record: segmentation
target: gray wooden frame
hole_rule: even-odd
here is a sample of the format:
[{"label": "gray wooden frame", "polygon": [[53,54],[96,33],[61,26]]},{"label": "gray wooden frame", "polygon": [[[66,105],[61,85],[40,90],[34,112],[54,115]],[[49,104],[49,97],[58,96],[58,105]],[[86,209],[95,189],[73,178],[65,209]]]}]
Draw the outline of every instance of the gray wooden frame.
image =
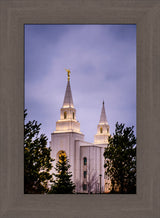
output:
[{"label": "gray wooden frame", "polygon": [[[160,218],[160,152],[160,135],[159,131],[160,115],[160,0],[154,0],[67,0],[0,0],[0,95],[1,99],[0,104],[0,217],[11,218],[23,218],[28,217],[47,218],[51,217],[62,218],[71,217],[78,218],[101,217],[118,218]],[[23,130],[24,96],[24,23],[49,23],[58,24],[65,23],[110,24],[137,24],[137,194],[133,195],[45,195],[24,195],[23,192]]]}]

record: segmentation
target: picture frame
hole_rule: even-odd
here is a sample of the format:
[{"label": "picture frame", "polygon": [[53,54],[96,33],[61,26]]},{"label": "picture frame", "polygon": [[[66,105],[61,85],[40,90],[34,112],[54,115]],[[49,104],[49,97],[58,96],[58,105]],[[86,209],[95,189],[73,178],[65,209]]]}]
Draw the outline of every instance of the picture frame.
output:
[{"label": "picture frame", "polygon": [[[160,114],[159,116],[160,104],[160,63],[159,59],[160,49],[160,4],[158,0],[131,1],[125,0],[118,1],[102,0],[98,1],[90,0],[73,1],[57,0],[52,1],[48,0],[30,1],[23,0],[3,1],[0,2],[0,49],[1,59],[0,68],[1,118],[0,127],[1,131],[0,160],[0,203],[0,217],[19,218],[34,217],[79,218],[98,217],[123,218],[127,217],[134,218],[140,217],[149,218],[156,218],[160,217],[160,211],[159,207],[160,199],[160,173],[159,169],[160,163],[159,128]],[[136,24],[137,28],[137,132],[137,194],[129,195],[122,194],[110,195],[40,195],[24,194],[24,158],[23,151],[24,129],[24,24],[73,24]]]}]

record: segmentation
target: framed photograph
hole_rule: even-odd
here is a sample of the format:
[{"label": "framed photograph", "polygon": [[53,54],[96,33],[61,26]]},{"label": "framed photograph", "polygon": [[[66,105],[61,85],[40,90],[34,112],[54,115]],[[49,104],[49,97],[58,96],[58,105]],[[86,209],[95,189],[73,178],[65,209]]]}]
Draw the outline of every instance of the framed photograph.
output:
[{"label": "framed photograph", "polygon": [[[122,1],[81,1],[77,2],[71,1],[67,2],[62,0],[58,1],[41,1],[16,1],[0,1],[0,8],[1,15],[0,24],[0,47],[1,61],[0,65],[1,121],[0,174],[1,172],[0,186],[1,194],[0,217],[22,217],[55,217],[59,218],[64,217],[74,218],[83,217],[109,217],[113,218],[118,217],[129,217],[134,218],[141,217],[148,218],[153,217],[158,218],[160,214],[159,204],[160,200],[160,187],[159,183],[160,179],[159,166],[160,162],[159,157],[160,152],[159,141],[159,124],[160,118],[159,114],[160,106],[160,79],[159,75],[160,69],[159,59],[160,49],[160,6],[159,2],[155,0],[142,2],[138,1],[131,2],[126,0]],[[137,148],[137,192],[133,195],[124,194],[108,195],[71,195],[67,194],[63,195],[50,195],[24,194],[24,86],[24,71],[25,67],[24,56],[24,25],[29,25],[40,24],[93,24],[121,24],[136,25],[136,69],[136,126]]]}]

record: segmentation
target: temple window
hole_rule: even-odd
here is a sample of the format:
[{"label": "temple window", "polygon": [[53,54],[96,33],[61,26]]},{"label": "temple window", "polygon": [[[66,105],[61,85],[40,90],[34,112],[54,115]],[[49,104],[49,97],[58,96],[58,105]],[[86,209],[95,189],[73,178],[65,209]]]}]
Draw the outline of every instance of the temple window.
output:
[{"label": "temple window", "polygon": [[87,171],[84,171],[84,178],[87,178]]},{"label": "temple window", "polygon": [[67,117],[67,112],[65,110],[64,115],[64,119],[68,118]]},{"label": "temple window", "polygon": [[61,157],[64,156],[64,160],[66,161],[66,152],[62,150],[61,150],[57,153],[57,157],[56,155],[57,159],[56,157],[57,161],[61,162]]},{"label": "temple window", "polygon": [[87,190],[87,184],[83,184],[83,189],[84,191]]},{"label": "temple window", "polygon": [[73,111],[73,119],[75,119],[75,113]]},{"label": "temple window", "polygon": [[104,128],[100,127],[100,133],[103,133],[103,129]]},{"label": "temple window", "polygon": [[87,158],[85,156],[83,159],[84,163],[84,165],[87,165]]}]

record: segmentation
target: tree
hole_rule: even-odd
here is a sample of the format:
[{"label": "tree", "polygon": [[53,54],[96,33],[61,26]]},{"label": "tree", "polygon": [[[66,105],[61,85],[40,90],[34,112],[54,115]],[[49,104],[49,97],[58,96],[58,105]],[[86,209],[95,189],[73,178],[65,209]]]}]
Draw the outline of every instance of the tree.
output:
[{"label": "tree", "polygon": [[59,159],[57,163],[56,164],[55,170],[57,171],[57,174],[54,173],[54,175],[56,178],[53,183],[54,183],[51,187],[51,191],[50,189],[49,194],[69,194],[73,193],[74,189],[75,189],[75,185],[74,184],[71,180],[72,175],[69,171],[70,166],[69,161],[66,155],[62,152],[59,156]]},{"label": "tree", "polygon": [[81,191],[82,186],[81,181],[77,179],[75,182],[75,193],[80,193]]},{"label": "tree", "polygon": [[116,124],[115,134],[113,134],[113,137],[109,136],[109,143],[104,153],[105,160],[106,174],[110,177],[112,185],[112,190],[113,194],[116,190],[116,187],[118,187],[118,193],[136,193],[136,139],[134,135],[133,126],[131,127],[126,127],[125,129],[125,124],[118,124],[118,121]]},{"label": "tree", "polygon": [[[82,184],[80,180],[76,180],[75,183],[75,191],[76,193],[80,193],[81,192],[81,188],[83,189],[84,186],[86,186],[86,190],[85,191],[89,193],[87,194],[99,193],[100,191],[100,183],[99,178],[100,180],[99,176],[95,170],[90,171],[89,166],[86,170],[87,174],[85,175],[87,175],[86,182],[85,180]],[[101,189],[103,193],[103,189],[101,186],[102,189]]]},{"label": "tree", "polygon": [[[46,147],[47,143],[47,137],[43,134],[42,133],[39,137],[40,128],[41,124],[38,124],[37,121],[33,120],[28,122],[24,125],[24,193],[28,194],[31,193],[44,193],[48,191],[48,182],[51,181],[52,176],[50,173],[51,167],[52,169],[52,164],[51,162],[53,161],[50,156],[51,150],[50,148]],[[26,119],[27,114],[27,110],[25,110],[24,113],[24,119]]]},{"label": "tree", "polygon": [[99,185],[97,176],[96,172],[92,172],[94,171],[90,172],[89,173],[89,180],[87,184],[88,186],[88,191],[89,195],[91,193],[97,193],[98,192],[99,194],[100,189],[101,188],[96,186]]}]

